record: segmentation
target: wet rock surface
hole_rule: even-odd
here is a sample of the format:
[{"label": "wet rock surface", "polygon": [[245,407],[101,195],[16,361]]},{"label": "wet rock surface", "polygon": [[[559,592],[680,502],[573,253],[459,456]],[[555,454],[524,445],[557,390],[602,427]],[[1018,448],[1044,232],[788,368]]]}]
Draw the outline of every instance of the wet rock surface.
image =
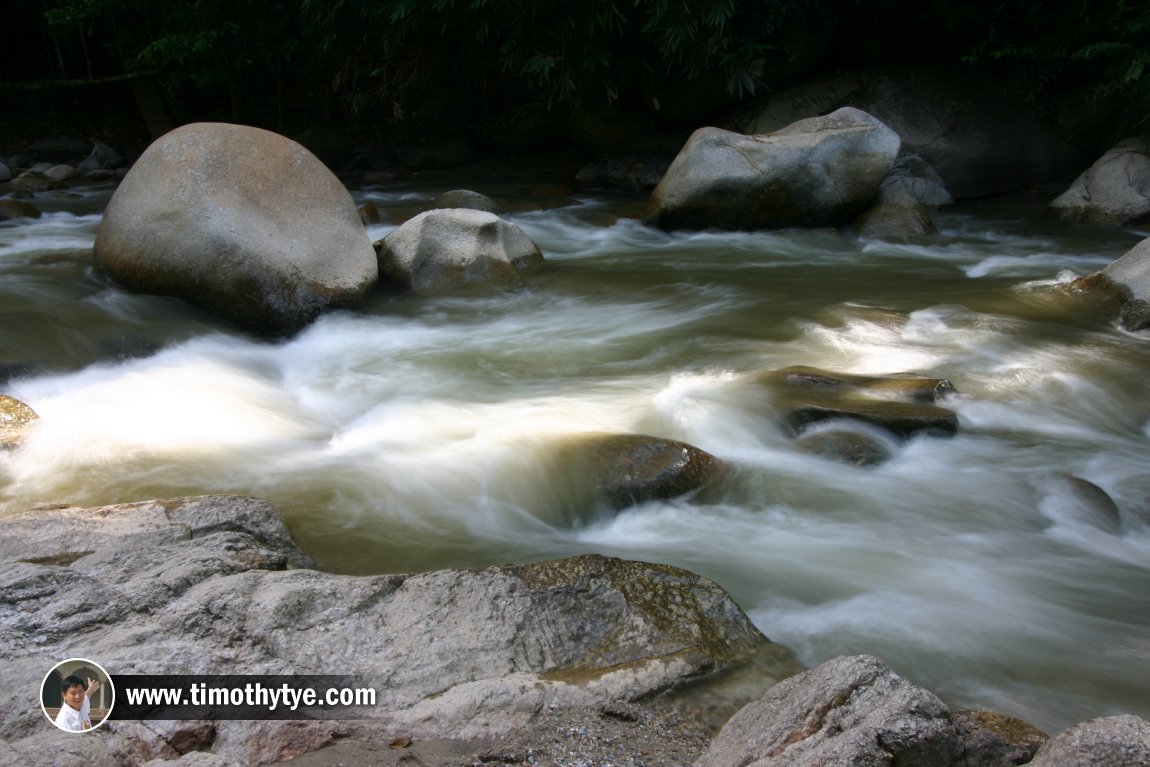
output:
[{"label": "wet rock surface", "polygon": [[[244,764],[266,764],[310,751],[352,734],[372,740],[400,731],[413,738],[445,737],[472,739],[505,734],[532,721],[540,712],[632,701],[765,658],[777,660],[780,678],[794,666],[789,653],[768,641],[721,589],[705,579],[677,568],[590,556],[533,564],[370,577],[334,576],[310,570],[271,506],[252,498],[209,496],[95,508],[44,508],[0,519],[0,671],[14,686],[36,690],[52,658],[93,657],[112,673],[329,674],[334,670],[361,672],[380,692],[379,714],[368,721],[274,722],[214,721],[211,734],[190,736],[187,723],[110,721],[99,739],[81,739],[76,758],[103,764],[138,764],[153,758],[179,756],[174,744],[209,743],[214,752]],[[43,714],[32,706],[8,708],[0,717],[0,736],[28,765],[59,764],[58,754],[43,751]]]},{"label": "wet rock surface", "polygon": [[872,466],[880,464],[892,458],[892,450],[875,436],[841,427],[817,431],[809,431],[796,438],[796,446],[807,452],[858,466]]},{"label": "wet rock surface", "polygon": [[584,496],[590,495],[592,499],[605,502],[614,509],[621,509],[651,500],[668,500],[694,491],[724,473],[724,463],[705,451],[684,442],[645,435],[621,434],[587,434],[579,437],[560,448],[560,463]]},{"label": "wet rock surface", "polygon": [[1104,293],[1108,291],[1116,297],[1118,318],[1122,326],[1131,331],[1138,331],[1150,328],[1150,238],[1141,242],[1125,254],[1096,274],[1101,283],[1100,288]]},{"label": "wet rock surface", "polygon": [[934,403],[956,390],[949,380],[906,375],[894,376],[861,376],[834,372],[803,366],[793,366],[768,372],[757,377],[758,382],[768,387],[785,426],[798,436],[811,425],[826,422],[858,422],[879,428],[902,440],[921,435],[953,435],[958,429],[957,414]]},{"label": "wet rock surface", "polygon": [[985,735],[983,725],[976,719],[968,719],[958,728],[947,706],[929,691],[910,683],[874,656],[844,656],[784,681],[772,688],[762,699],[745,707],[731,719],[696,763],[696,767],[806,767],[884,765],[907,767],[966,767],[1014,764],[1014,746]]}]

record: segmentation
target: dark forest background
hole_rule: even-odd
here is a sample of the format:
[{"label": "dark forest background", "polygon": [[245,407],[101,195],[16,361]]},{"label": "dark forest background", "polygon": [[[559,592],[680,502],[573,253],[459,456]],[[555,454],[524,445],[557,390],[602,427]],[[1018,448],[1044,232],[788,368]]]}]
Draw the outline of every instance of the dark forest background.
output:
[{"label": "dark forest background", "polygon": [[1115,131],[1146,131],[1150,77],[1150,3],[1078,0],[1023,0],[1019,2],[926,0],[258,0],[30,0],[5,6],[6,50],[0,61],[0,132],[10,139],[63,131],[111,137],[143,132],[133,95],[146,81],[176,122],[210,119],[254,124],[289,133],[321,125],[361,137],[412,141],[464,133],[499,144],[500,137],[517,136],[521,142],[561,143],[575,114],[607,114],[645,121],[653,131],[692,128],[801,76],[828,70],[874,66],[932,66],[989,71],[1011,92],[1047,113],[1069,93],[1119,117]]}]

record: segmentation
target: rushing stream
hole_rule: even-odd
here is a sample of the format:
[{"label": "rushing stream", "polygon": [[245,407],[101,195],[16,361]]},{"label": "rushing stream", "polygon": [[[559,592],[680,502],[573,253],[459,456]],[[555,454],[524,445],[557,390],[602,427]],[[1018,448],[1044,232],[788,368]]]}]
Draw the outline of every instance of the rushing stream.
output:
[{"label": "rushing stream", "polygon": [[[604,195],[552,200],[546,209],[508,215],[539,244],[549,263],[522,291],[426,299],[379,295],[362,312],[327,315],[295,338],[276,344],[249,339],[171,299],[124,293],[92,270],[90,248],[110,187],[38,196],[44,218],[0,226],[0,382],[43,417],[21,448],[0,455],[0,513],[53,503],[100,504],[197,493],[245,493],[276,503],[301,546],[327,570],[371,573],[542,559],[587,552],[670,563],[705,574],[724,585],[763,630],[812,665],[839,654],[875,653],[952,704],[998,709],[1052,730],[1094,716],[1123,712],[1150,715],[1150,340],[1079,315],[1051,296],[1050,285],[1103,267],[1150,232],[1069,226],[1051,218],[1038,197],[964,205],[937,215],[944,236],[924,245],[863,242],[828,231],[667,234],[616,216],[636,203]],[[960,415],[958,437],[912,439],[882,466],[860,468],[800,452],[780,426],[768,394],[747,382],[750,374],[798,363],[851,373],[912,372],[949,379],[959,391],[946,404]],[[734,467],[719,487],[677,501],[573,518],[551,455],[565,437],[587,431],[636,432],[681,439],[717,455]],[[399,216],[450,187],[409,184],[354,193]],[[1109,524],[1073,491],[1068,474],[1103,487],[1120,509],[1122,525]],[[392,227],[370,226],[373,240]]]}]

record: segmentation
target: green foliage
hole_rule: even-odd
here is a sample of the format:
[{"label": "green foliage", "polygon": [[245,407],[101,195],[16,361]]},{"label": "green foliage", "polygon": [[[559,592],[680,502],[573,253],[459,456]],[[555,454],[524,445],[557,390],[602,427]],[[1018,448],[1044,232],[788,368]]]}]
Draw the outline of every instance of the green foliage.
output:
[{"label": "green foliage", "polygon": [[352,62],[358,72],[369,73],[382,98],[403,101],[414,74],[433,75],[451,71],[458,84],[478,89],[516,88],[537,94],[553,103],[575,99],[604,102],[639,99],[659,80],[695,77],[714,70],[726,72],[732,91],[747,95],[757,88],[762,59],[783,46],[787,21],[820,12],[824,3],[795,0],[710,0],[688,3],[678,0],[531,0],[391,0],[387,3],[370,0],[302,0],[304,26],[316,34],[319,48]]},{"label": "green foliage", "polygon": [[987,19],[985,35],[968,56],[969,61],[989,60],[1013,63],[1024,71],[1034,99],[1043,98],[1048,88],[1063,86],[1069,82],[1088,82],[1095,98],[1135,98],[1145,89],[1150,73],[1150,3],[1121,0],[1055,0],[1048,2],[997,5]]},{"label": "green foliage", "polygon": [[[1035,100],[1068,83],[1091,85],[1099,98],[1128,98],[1145,91],[1150,71],[1150,3],[1121,0],[977,0],[960,4],[944,0],[498,0],[41,0],[45,68],[61,79],[159,71],[170,89],[204,102],[229,104],[234,117],[243,110],[309,109],[329,117],[406,120],[450,92],[477,109],[497,109],[535,99],[545,102],[652,106],[660,92],[697,79],[725,82],[730,93],[740,97],[760,92],[768,82],[763,75],[787,61],[811,29],[823,36],[837,24],[838,66],[853,66],[879,57],[885,63],[959,61],[1004,65],[1021,74]],[[19,41],[26,51],[37,43]]]}]

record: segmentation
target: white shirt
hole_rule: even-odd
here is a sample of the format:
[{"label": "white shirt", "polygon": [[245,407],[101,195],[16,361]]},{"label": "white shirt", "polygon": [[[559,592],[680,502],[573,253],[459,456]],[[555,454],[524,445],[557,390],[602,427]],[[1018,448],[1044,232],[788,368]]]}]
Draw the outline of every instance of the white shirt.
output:
[{"label": "white shirt", "polygon": [[82,699],[81,709],[78,711],[63,703],[61,708],[55,720],[55,724],[62,729],[67,731],[78,732],[91,727],[89,715],[90,709],[90,702],[88,696],[84,695]]}]

